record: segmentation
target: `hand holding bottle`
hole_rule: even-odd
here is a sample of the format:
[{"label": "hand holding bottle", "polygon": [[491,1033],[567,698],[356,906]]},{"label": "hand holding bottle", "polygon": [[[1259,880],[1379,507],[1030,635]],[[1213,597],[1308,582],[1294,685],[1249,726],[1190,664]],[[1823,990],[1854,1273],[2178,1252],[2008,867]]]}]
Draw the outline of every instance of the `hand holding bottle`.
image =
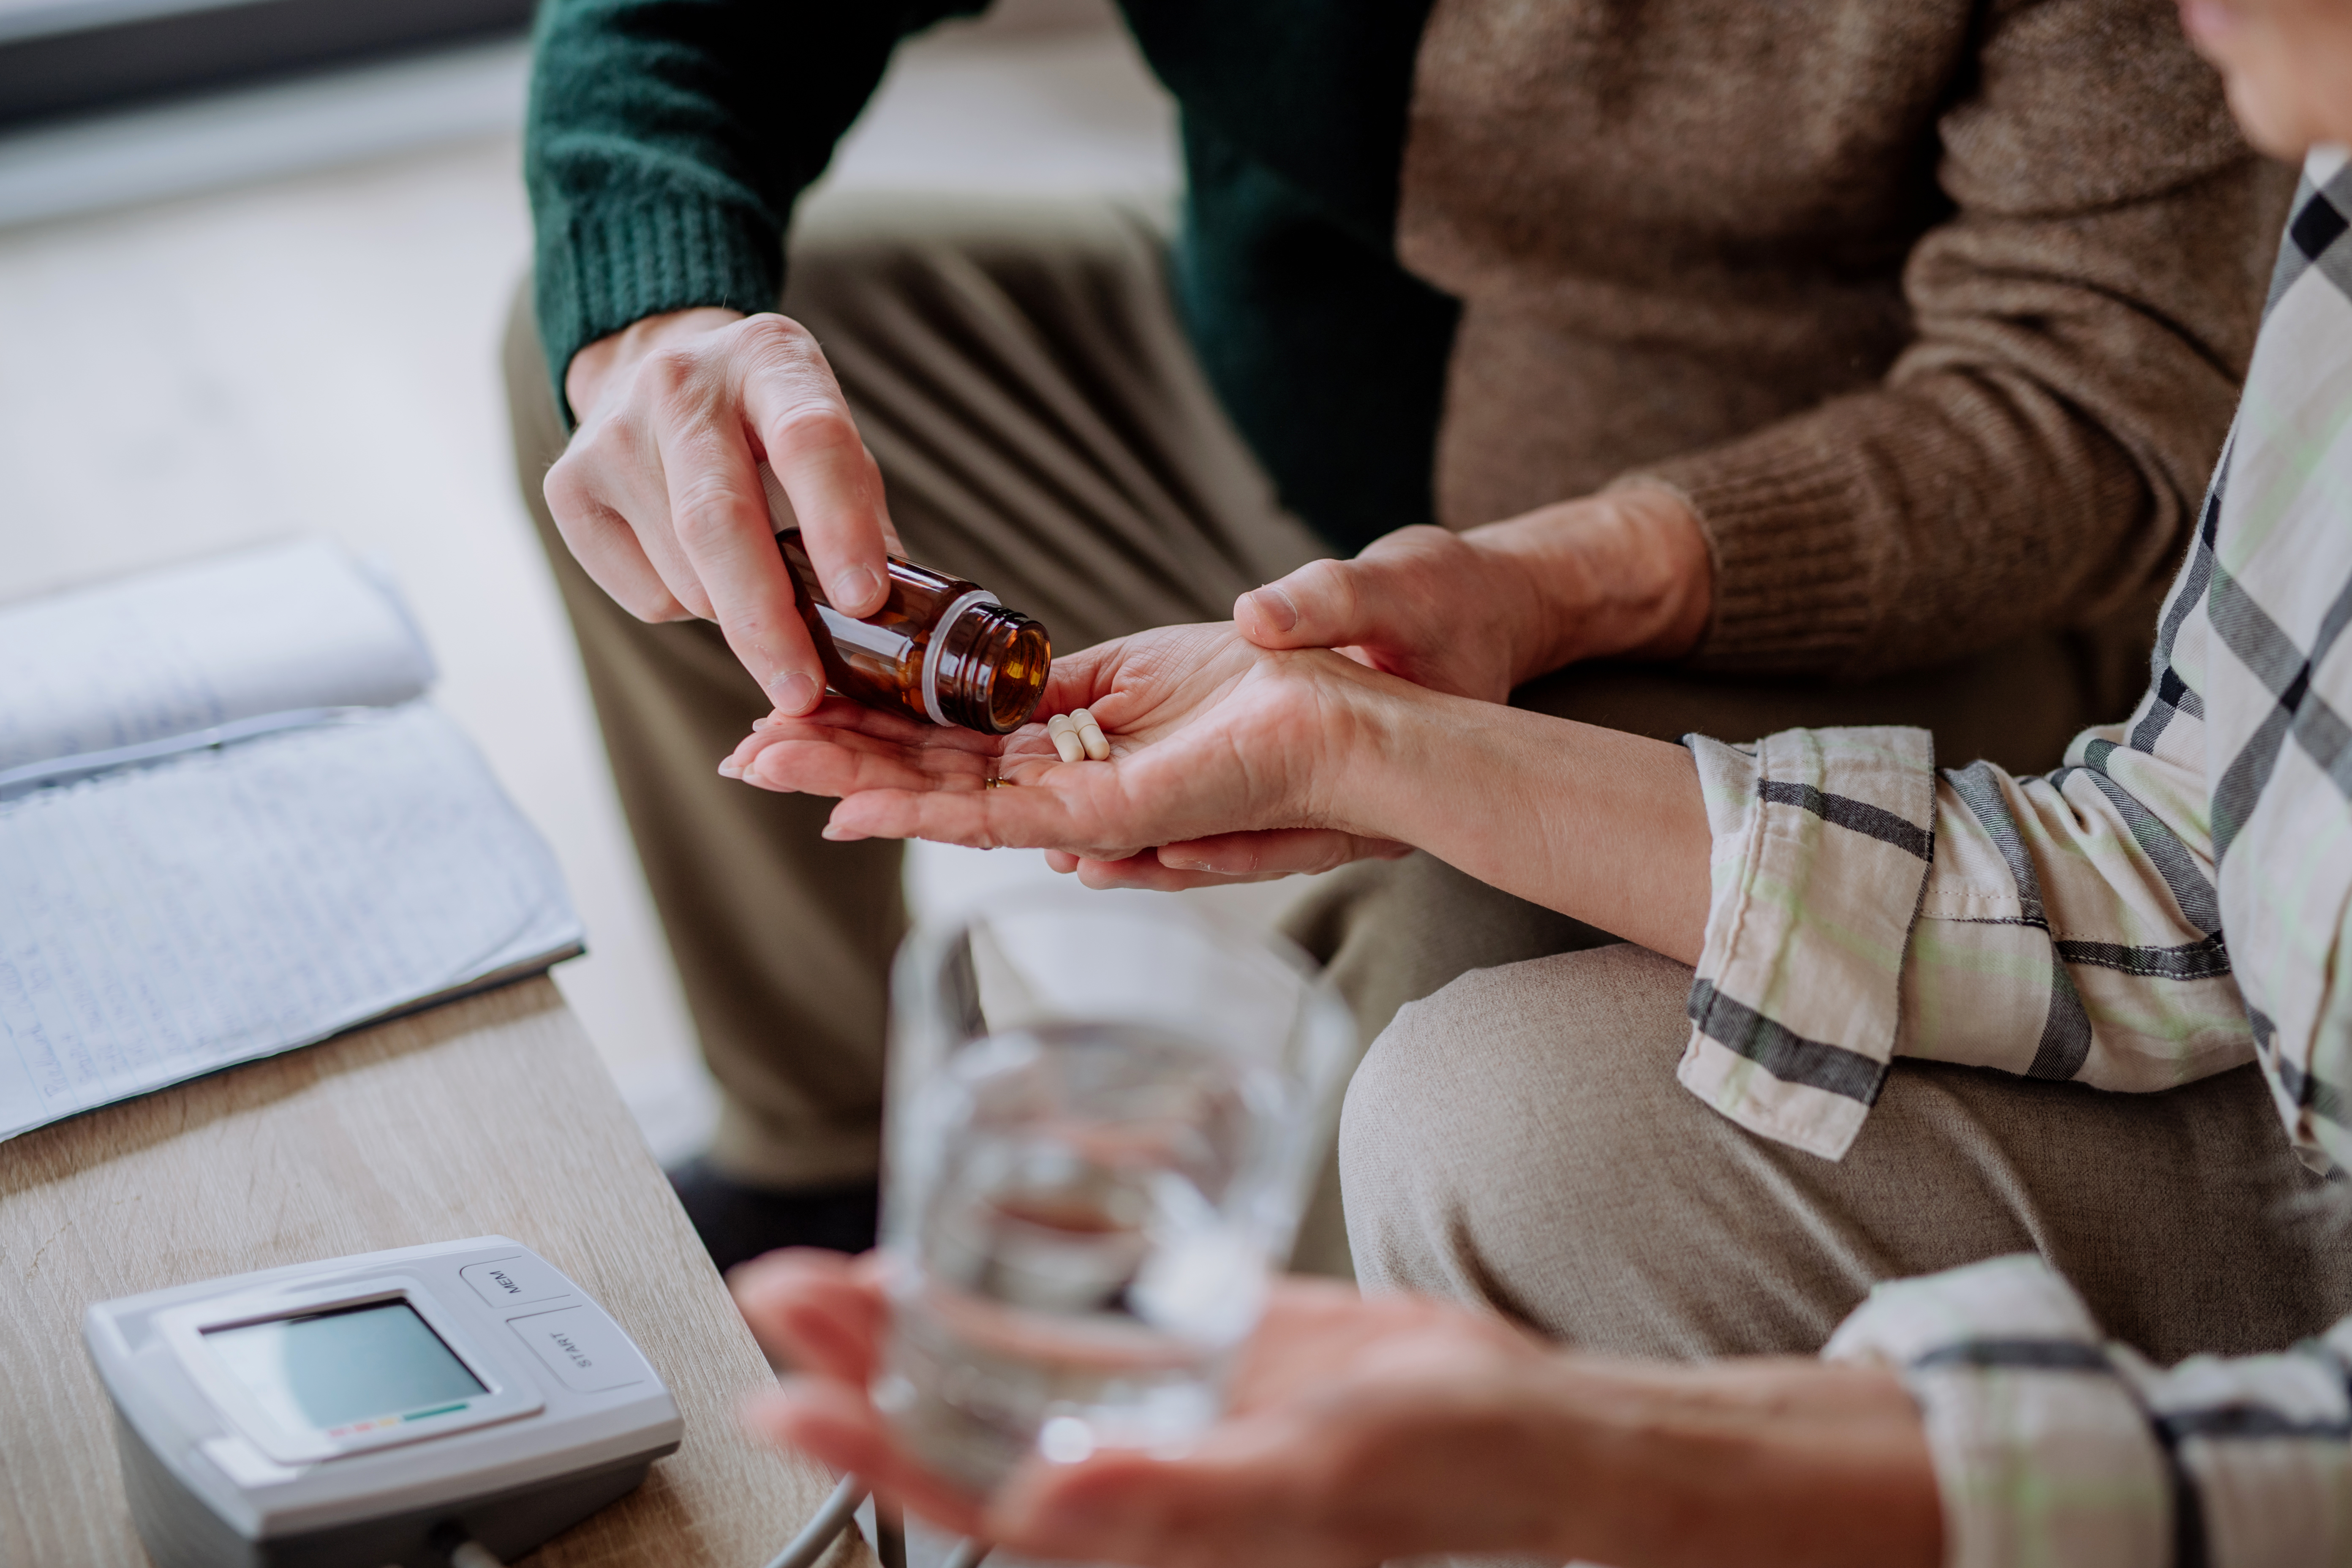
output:
[{"label": "hand holding bottle", "polygon": [[886,552],[897,551],[878,472],[819,347],[805,329],[782,316],[704,308],[649,317],[577,353],[564,380],[580,427],[544,488],[556,525],[583,568],[617,603],[647,622],[698,616],[719,622],[732,650],[782,712],[807,712],[823,695],[826,678],[795,605],[756,469],[763,458],[777,473],[803,527],[809,556],[834,607],[855,617],[876,611],[886,597]]}]

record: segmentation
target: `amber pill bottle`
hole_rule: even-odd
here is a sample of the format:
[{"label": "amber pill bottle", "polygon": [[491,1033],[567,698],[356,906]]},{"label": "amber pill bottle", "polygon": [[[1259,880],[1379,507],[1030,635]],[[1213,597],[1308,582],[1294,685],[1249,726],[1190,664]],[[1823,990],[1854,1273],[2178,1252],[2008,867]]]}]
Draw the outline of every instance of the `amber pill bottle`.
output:
[{"label": "amber pill bottle", "polygon": [[888,595],[880,610],[862,619],[847,616],[829,605],[795,527],[779,532],[778,542],[793,581],[795,599],[834,690],[869,706],[990,734],[1007,734],[1025,723],[1042,698],[1051,663],[1050,637],[1043,624],[1001,605],[993,595],[966,581],[951,578],[894,556],[888,559]]}]

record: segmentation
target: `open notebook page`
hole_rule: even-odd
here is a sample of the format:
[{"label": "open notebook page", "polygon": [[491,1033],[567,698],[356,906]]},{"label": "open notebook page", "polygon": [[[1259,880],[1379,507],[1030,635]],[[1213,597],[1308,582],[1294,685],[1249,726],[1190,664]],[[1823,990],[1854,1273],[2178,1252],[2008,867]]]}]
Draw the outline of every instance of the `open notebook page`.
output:
[{"label": "open notebook page", "polygon": [[0,1139],[111,1100],[319,1039],[362,1022],[530,970],[580,950],[581,932],[550,851],[502,794],[475,749],[446,717],[420,701],[129,767],[0,801]]},{"label": "open notebook page", "polygon": [[233,553],[0,608],[0,782],[55,760],[107,753],[275,714],[404,702],[422,694],[434,677],[431,658],[396,600],[339,546],[323,541],[303,541]]}]

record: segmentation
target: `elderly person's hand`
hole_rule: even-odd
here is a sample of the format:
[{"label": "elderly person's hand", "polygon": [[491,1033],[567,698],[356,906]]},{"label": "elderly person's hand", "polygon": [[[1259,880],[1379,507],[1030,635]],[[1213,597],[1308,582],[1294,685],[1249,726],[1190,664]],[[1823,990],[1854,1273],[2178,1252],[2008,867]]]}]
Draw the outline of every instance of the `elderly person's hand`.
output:
[{"label": "elderly person's hand", "polygon": [[[1319,560],[1239,598],[1234,607],[1235,628],[1249,641],[1270,651],[1326,647],[1432,690],[1500,703],[1521,683],[1580,659],[1614,656],[1667,658],[1688,651],[1705,628],[1712,601],[1713,560],[1699,523],[1681,497],[1657,485],[1631,484],[1458,533],[1430,526],[1404,528],[1376,541],[1352,560]],[[1165,889],[1265,879],[1327,869],[1360,856],[1358,845],[1328,833],[1233,833],[1117,865],[1048,852],[1056,870],[1077,870],[1089,886]]]},{"label": "elderly person's hand", "polygon": [[[1265,653],[1217,625],[1160,628],[1058,658],[1043,705],[1047,712],[1089,707],[1111,739],[1117,765],[1060,763],[1039,724],[1000,741],[960,730],[939,728],[834,699],[803,721],[764,721],[721,769],[763,787],[844,796],[826,832],[830,837],[918,837],[974,845],[1045,847],[1093,885],[1174,885],[1221,853],[1278,858],[1280,873],[1321,868],[1368,854],[1402,854],[1402,847],[1359,826],[1322,784],[1347,771],[1390,710],[1394,682],[1329,652]],[[982,790],[991,771],[1011,787]]]},{"label": "elderly person's hand", "polygon": [[1377,540],[1353,559],[1317,561],[1237,600],[1234,614],[1241,635],[1265,649],[1338,648],[1370,666],[1442,692],[1501,703],[1518,684],[1580,660],[1607,657],[1671,658],[1689,651],[1706,628],[1713,599],[1713,562],[1705,535],[1685,500],[1662,485],[1633,483],[1460,532],[1425,526],[1402,529]]},{"label": "elderly person's hand", "polygon": [[790,500],[814,568],[834,607],[855,616],[877,610],[887,595],[885,551],[897,549],[879,476],[821,350],[805,328],[774,312],[750,316],[713,306],[649,317],[580,350],[566,371],[566,395],[582,423],[564,455],[550,470],[543,489],[558,530],[588,574],[621,605],[647,622],[698,616],[718,622],[736,656],[782,712],[803,713],[818,702],[826,683],[779,552],[757,465],[768,461]]},{"label": "elderly person's hand", "polygon": [[755,1427],[874,1486],[941,1525],[1041,1557],[1177,1568],[1352,1568],[1384,1559],[1444,1552],[1511,1552],[1643,1564],[1928,1564],[1940,1556],[1939,1507],[1917,1414],[1891,1373],[1801,1362],[1756,1362],[1704,1369],[1647,1367],[1563,1355],[1505,1323],[1446,1303],[1409,1296],[1365,1298],[1337,1283],[1281,1280],[1230,1380],[1227,1415],[1180,1456],[1105,1449],[1070,1465],[1033,1458],[991,1499],[972,1498],[908,1458],[867,1396],[889,1318],[877,1260],[787,1251],[740,1268],[730,1282],[761,1344],[796,1371],[748,1411]]},{"label": "elderly person's hand", "polygon": [[919,837],[972,846],[1041,847],[1081,863],[1101,880],[1151,884],[1152,871],[1220,870],[1217,856],[1265,858],[1266,847],[1329,862],[1415,845],[1484,880],[1685,962],[1696,961],[1707,902],[1708,825],[1691,756],[1681,747],[1430,690],[1323,649],[1265,651],[1223,624],[1159,628],[1057,659],[1042,711],[1090,708],[1111,740],[1111,762],[1059,763],[1039,724],[1002,739],[929,725],[832,698],[808,717],[769,719],[721,764],[721,771],[763,787],[841,796],[825,833],[834,838]]}]

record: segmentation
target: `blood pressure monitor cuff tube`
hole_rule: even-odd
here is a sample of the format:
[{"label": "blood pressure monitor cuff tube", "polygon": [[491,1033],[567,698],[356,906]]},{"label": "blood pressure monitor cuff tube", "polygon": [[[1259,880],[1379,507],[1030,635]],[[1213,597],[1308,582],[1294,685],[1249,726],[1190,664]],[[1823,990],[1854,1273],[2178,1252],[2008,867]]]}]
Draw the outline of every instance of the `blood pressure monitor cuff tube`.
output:
[{"label": "blood pressure monitor cuff tube", "polygon": [[518,1242],[489,1237],[267,1270],[94,1304],[85,1316],[85,1339],[115,1408],[117,1438],[132,1518],[158,1568],[446,1568],[456,1544],[470,1539],[501,1558],[518,1557],[637,1487],[654,1460],[677,1449],[682,1426],[671,1394],[620,1326],[571,1280]]}]

